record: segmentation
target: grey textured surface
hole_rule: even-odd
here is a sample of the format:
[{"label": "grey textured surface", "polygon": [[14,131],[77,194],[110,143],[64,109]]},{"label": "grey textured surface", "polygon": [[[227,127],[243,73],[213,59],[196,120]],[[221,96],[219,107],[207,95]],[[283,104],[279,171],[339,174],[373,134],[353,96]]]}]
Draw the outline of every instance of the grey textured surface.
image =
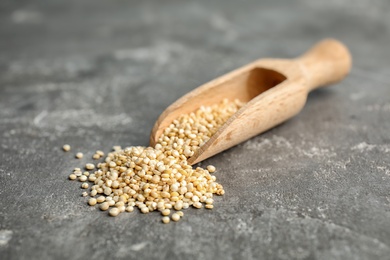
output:
[{"label": "grey textured surface", "polygon": [[[313,1],[309,0],[291,1],[123,1],[6,1],[0,2],[0,259],[195,259],[390,259],[390,21],[388,1]],[[345,42],[351,50],[354,60],[353,70],[346,80],[332,87],[312,93],[303,112],[288,122],[204,162],[218,167],[217,178],[225,187],[225,196],[217,197],[214,211],[188,209],[182,222],[161,225],[159,213],[142,215],[136,212],[112,218],[87,205],[79,184],[66,179],[72,169],[85,163],[96,149],[108,151],[114,145],[147,145],[149,131],[157,117],[166,106],[191,89],[220,75],[260,57],[295,57],[323,37],[335,37]],[[80,162],[73,158],[74,153],[63,153],[60,148],[65,142],[86,155]]]}]

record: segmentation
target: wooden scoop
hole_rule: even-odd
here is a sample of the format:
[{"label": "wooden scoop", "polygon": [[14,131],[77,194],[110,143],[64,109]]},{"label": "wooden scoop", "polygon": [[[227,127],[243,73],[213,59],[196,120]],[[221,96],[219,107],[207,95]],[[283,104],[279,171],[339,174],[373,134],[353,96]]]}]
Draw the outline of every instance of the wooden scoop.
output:
[{"label": "wooden scoop", "polygon": [[199,87],[188,93],[169,106],[159,117],[152,130],[150,138],[150,145],[154,147],[163,130],[170,125],[172,121],[181,115],[193,112],[202,106],[209,106],[220,102],[226,98],[230,100],[238,99],[247,103],[241,109],[231,116],[228,120],[193,156],[189,158],[188,163],[193,164],[197,163],[236,145],[277,125],[296,115],[304,106],[309,92],[321,86],[340,81],[347,75],[351,67],[351,57],[347,48],[339,41],[332,39],[327,39],[320,42],[302,56],[292,60],[282,59],[261,59],[243,67],[233,71]]}]

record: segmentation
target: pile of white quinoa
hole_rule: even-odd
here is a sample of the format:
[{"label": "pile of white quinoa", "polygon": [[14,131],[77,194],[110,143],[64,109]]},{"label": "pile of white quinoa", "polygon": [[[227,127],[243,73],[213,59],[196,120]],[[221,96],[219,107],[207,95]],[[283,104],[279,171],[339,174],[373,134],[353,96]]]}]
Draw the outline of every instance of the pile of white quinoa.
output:
[{"label": "pile of white quinoa", "polygon": [[[222,102],[209,107],[202,107],[190,114],[185,114],[174,120],[170,126],[165,129],[154,148],[137,146],[122,149],[118,146],[114,146],[114,151],[108,154],[104,161],[96,165],[91,163],[86,164],[84,173],[81,168],[75,168],[69,179],[74,180],[78,179],[82,183],[81,188],[91,190],[83,192],[83,196],[90,196],[88,203],[91,207],[98,204],[101,210],[108,211],[110,216],[114,217],[125,211],[132,212],[137,206],[143,214],[158,210],[163,215],[162,222],[169,223],[171,219],[178,222],[184,214],[180,211],[189,207],[213,209],[213,194],[221,195],[225,193],[222,185],[216,182],[216,177],[211,174],[216,170],[214,166],[210,165],[205,169],[200,167],[194,168],[187,163],[187,159],[193,155],[228,119],[232,115],[245,104],[237,100],[231,102],[226,99]],[[92,158],[97,160],[105,156],[103,151],[96,151]],[[63,151],[70,151],[70,145],[63,145]],[[84,154],[77,152],[76,158],[82,158]]]}]

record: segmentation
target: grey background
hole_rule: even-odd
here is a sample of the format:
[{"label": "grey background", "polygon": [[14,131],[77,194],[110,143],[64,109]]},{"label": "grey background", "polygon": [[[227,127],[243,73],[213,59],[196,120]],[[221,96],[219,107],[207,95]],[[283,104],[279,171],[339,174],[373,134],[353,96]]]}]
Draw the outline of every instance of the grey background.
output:
[{"label": "grey background", "polygon": [[[390,259],[390,31],[389,2],[385,0],[301,1],[104,1],[100,0],[36,1],[7,1],[0,2],[0,259],[7,259],[235,259]],[[302,113],[286,123],[206,161],[202,165],[213,164],[218,168],[217,177],[227,193],[215,199],[215,209],[211,211],[188,209],[182,222],[161,225],[159,213],[145,215],[135,212],[109,218],[107,214],[86,205],[86,198],[81,197],[80,183],[67,181],[67,177],[73,168],[85,164],[97,148],[108,152],[113,145],[147,145],[149,132],[154,122],[163,109],[186,92],[220,75],[260,57],[295,57],[324,37],[336,37],[350,47],[354,60],[352,72],[343,82],[311,94]],[[61,152],[61,146],[68,142],[73,148],[71,153]],[[73,158],[75,151],[84,152],[85,158],[80,161]]]}]

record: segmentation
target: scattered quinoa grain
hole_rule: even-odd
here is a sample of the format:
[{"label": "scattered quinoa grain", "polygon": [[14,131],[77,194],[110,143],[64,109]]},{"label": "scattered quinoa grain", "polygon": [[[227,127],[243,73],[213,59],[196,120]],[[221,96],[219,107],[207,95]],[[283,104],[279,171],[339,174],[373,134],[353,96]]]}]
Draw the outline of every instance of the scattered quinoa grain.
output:
[{"label": "scattered quinoa grain", "polygon": [[81,188],[86,189],[89,187],[89,184],[85,182],[81,185]]},{"label": "scattered quinoa grain", "polygon": [[109,215],[115,217],[119,215],[120,211],[118,208],[114,207],[113,209],[112,207],[109,211]]},{"label": "scattered quinoa grain", "polygon": [[194,203],[199,202],[199,197],[195,195],[194,197],[193,195],[191,199]]},{"label": "scattered quinoa grain", "polygon": [[83,192],[82,195],[84,197],[88,196],[88,192]]},{"label": "scattered quinoa grain", "polygon": [[102,202],[104,203],[100,204],[99,209],[100,207],[100,210],[104,211],[108,210],[110,206],[108,202]]},{"label": "scattered quinoa grain", "polygon": [[207,165],[207,169],[210,173],[214,173],[216,170],[216,169],[213,165],[209,165],[208,167]]},{"label": "scattered quinoa grain", "polygon": [[79,152],[77,153],[76,153],[75,157],[79,159],[83,158],[83,153]]},{"label": "scattered quinoa grain", "polygon": [[181,210],[183,207],[183,202],[181,201],[177,201],[174,206],[174,209],[177,210]]},{"label": "scattered quinoa grain", "polygon": [[174,215],[173,213],[171,217],[172,219],[172,220],[177,222],[178,221],[180,220],[180,215],[176,213],[174,213]]},{"label": "scattered quinoa grain", "polygon": [[85,166],[85,167],[87,170],[91,170],[95,169],[95,165],[91,163],[87,163]]},{"label": "scattered quinoa grain", "polygon": [[124,206],[124,203],[122,201],[118,201],[120,202],[115,203],[115,206],[119,208],[120,207]]},{"label": "scattered quinoa grain", "polygon": [[141,210],[141,212],[145,214],[148,213],[149,213],[149,208],[145,206],[146,207],[142,207]]},{"label": "scattered quinoa grain", "polygon": [[91,197],[93,197],[97,195],[97,191],[96,190],[92,190],[90,194]]},{"label": "scattered quinoa grain", "polygon": [[66,152],[70,151],[71,148],[70,145],[66,144],[64,145],[63,145],[62,149]]},{"label": "scattered quinoa grain", "polygon": [[90,198],[88,202],[89,205],[92,206],[96,205],[97,201],[95,198]]},{"label": "scattered quinoa grain", "polygon": [[206,204],[205,207],[207,209],[213,209],[214,206],[211,204]]},{"label": "scattered quinoa grain", "polygon": [[104,192],[104,194],[108,196],[109,195],[112,193],[112,189],[108,187],[106,187],[103,192]]},{"label": "scattered quinoa grain", "polygon": [[107,199],[103,196],[99,196],[97,199],[96,197],[97,203],[101,203],[105,201]]},{"label": "scattered quinoa grain", "polygon": [[112,147],[113,151],[116,151],[121,150],[121,146],[114,146]]},{"label": "scattered quinoa grain", "polygon": [[88,179],[87,176],[83,175],[79,177],[79,181],[82,182],[88,181],[86,180]]},{"label": "scattered quinoa grain", "polygon": [[70,180],[74,180],[78,177],[74,174],[70,174],[69,177]]},{"label": "scattered quinoa grain", "polygon": [[198,202],[195,202],[193,205],[194,207],[200,209],[198,208],[202,208],[202,203]]},{"label": "scattered quinoa grain", "polygon": [[164,224],[168,224],[170,222],[170,218],[166,216],[164,216],[163,218],[162,216],[162,221]]},{"label": "scattered quinoa grain", "polygon": [[83,174],[82,173],[81,171],[74,171],[73,174],[74,174],[78,177],[79,177]]},{"label": "scattered quinoa grain", "polygon": [[205,200],[205,203],[208,204],[212,204],[214,202],[213,199],[209,198]]},{"label": "scattered quinoa grain", "polygon": [[163,209],[165,210],[161,211],[161,214],[164,216],[169,216],[170,214],[170,210],[168,209]]}]

